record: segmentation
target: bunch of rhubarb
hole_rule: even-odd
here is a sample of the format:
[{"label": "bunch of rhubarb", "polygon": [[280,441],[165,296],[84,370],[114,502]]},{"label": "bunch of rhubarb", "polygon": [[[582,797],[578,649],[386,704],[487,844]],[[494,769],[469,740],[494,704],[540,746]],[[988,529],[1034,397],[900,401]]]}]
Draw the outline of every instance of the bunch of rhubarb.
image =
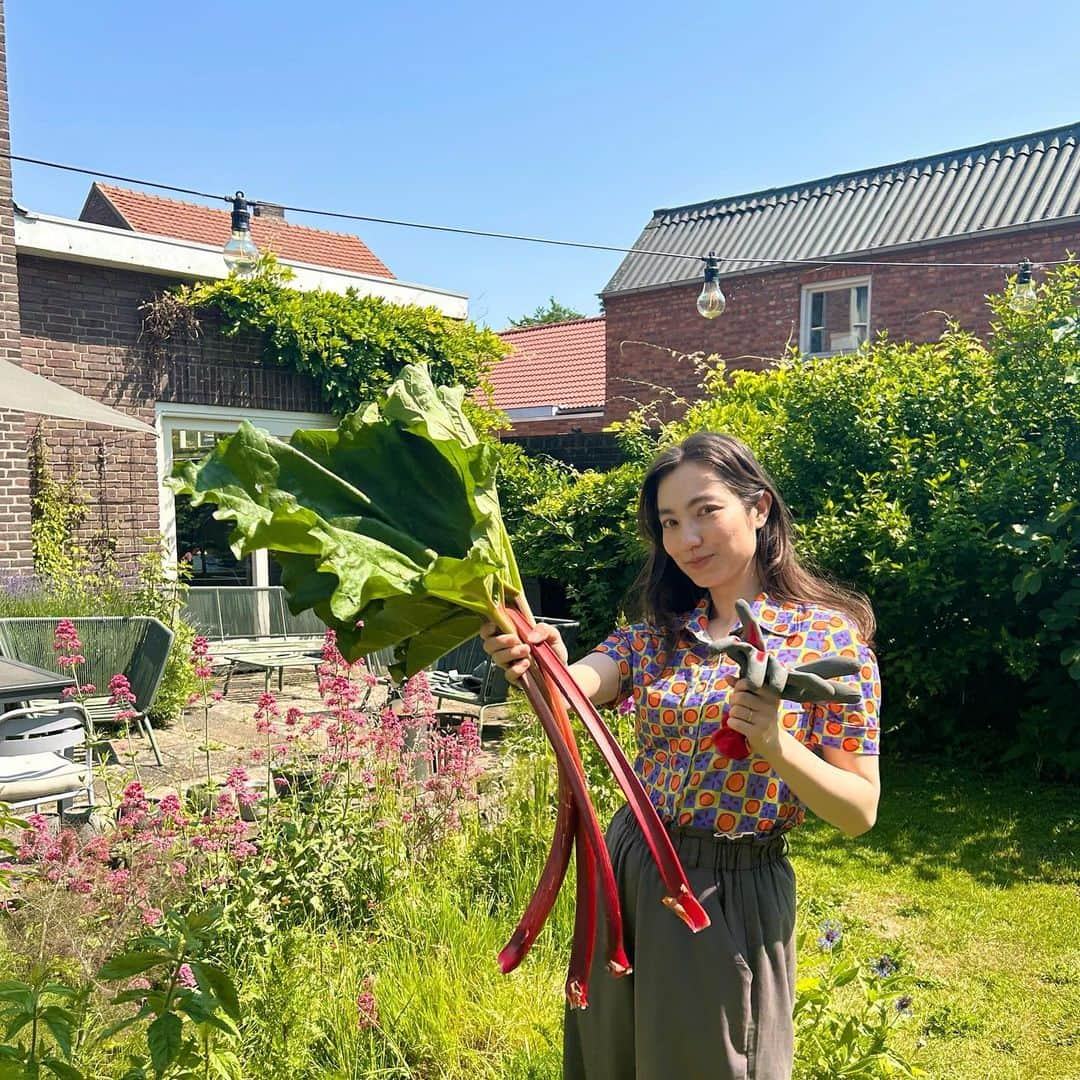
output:
[{"label": "bunch of rhubarb", "polygon": [[[174,491],[217,506],[214,517],[234,523],[230,541],[238,558],[262,548],[273,550],[292,611],[314,610],[337,634],[339,648],[350,659],[393,645],[398,676],[410,676],[474,635],[487,620],[523,637],[534,625],[497,500],[495,450],[478,439],[462,409],[463,389],[434,387],[424,366],[409,366],[382,399],[345,417],[336,430],[297,431],[286,444],[245,423],[200,462],[181,463],[169,482]],[[598,901],[606,920],[607,966],[614,976],[631,970],[624,951],[621,914],[612,866],[589,794],[569,715],[576,712],[624,792],[655,860],[667,893],[664,902],[696,933],[710,920],[690,889],[669,838],[641,784],[608,728],[551,647],[534,648],[535,664],[521,684],[555,751],[559,780],[557,820],[551,849],[536,891],[498,962],[507,973],[521,962],[542,927],[564,879],[571,854],[576,852],[577,888],[576,918],[566,992],[572,1007],[586,1007]]]}]

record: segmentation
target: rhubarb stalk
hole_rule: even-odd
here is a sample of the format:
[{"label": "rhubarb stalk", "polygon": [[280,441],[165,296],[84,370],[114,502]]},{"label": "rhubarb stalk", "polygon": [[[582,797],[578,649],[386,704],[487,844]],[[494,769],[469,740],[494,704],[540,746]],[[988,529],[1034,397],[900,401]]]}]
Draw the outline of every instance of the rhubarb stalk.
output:
[{"label": "rhubarb stalk", "polygon": [[[580,717],[626,796],[655,862],[668,894],[662,901],[696,933],[710,925],[710,918],[691,890],[668,835],[642,785],[613,736],[586,695],[581,690],[551,646],[545,642],[533,646],[533,654],[542,673],[553,682]],[[505,611],[514,623],[519,636],[524,639],[532,628],[524,617],[508,607]]]},{"label": "rhubarb stalk", "polygon": [[625,974],[631,969],[623,948],[622,927],[617,888],[606,847],[586,786],[575,744],[572,750],[550,704],[529,671],[522,678],[520,684],[530,702],[553,748],[560,768],[565,775],[578,809],[578,844],[583,832],[600,869],[603,901],[609,930],[609,954],[608,965],[613,974]]},{"label": "rhubarb stalk", "polygon": [[585,1009],[588,1005],[588,983],[594,951],[596,924],[596,860],[580,816],[576,846],[576,877],[575,920],[570,960],[565,988],[566,999],[572,1009]]}]

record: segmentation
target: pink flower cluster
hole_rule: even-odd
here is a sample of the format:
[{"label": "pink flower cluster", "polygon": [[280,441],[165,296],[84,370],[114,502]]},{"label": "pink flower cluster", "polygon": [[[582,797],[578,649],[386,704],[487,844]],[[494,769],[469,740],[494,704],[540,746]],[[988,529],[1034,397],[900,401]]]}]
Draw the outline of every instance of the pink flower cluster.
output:
[{"label": "pink flower cluster", "polygon": [[116,825],[82,845],[73,830],[65,828],[54,834],[45,816],[32,814],[18,850],[18,860],[31,868],[32,874],[19,885],[30,903],[34,887],[55,886],[82,897],[83,914],[97,925],[129,926],[132,921],[142,925],[157,925],[165,909],[191,886],[204,889],[230,879],[236,865],[256,853],[247,824],[240,819],[237,805],[257,797],[248,789],[246,773],[238,769],[212,811],[197,818],[186,813],[177,795],[168,794],[153,804],[139,782],[129,783],[117,809]]},{"label": "pink flower cluster", "polygon": [[124,674],[116,674],[110,679],[109,686],[110,695],[109,702],[110,706],[119,707],[117,719],[121,721],[127,721],[135,718],[138,714],[135,707],[136,703],[135,696],[129,681]]},{"label": "pink flower cluster", "polygon": [[364,1030],[378,1026],[379,1022],[378,1004],[374,992],[374,980],[370,977],[366,977],[363,981],[361,991],[356,1000],[357,1014],[357,1024],[359,1029]]},{"label": "pink flower cluster", "polygon": [[55,629],[53,647],[58,654],[57,663],[61,668],[72,670],[86,663],[86,659],[82,652],[82,646],[76,626],[72,620],[65,619],[58,622]]}]

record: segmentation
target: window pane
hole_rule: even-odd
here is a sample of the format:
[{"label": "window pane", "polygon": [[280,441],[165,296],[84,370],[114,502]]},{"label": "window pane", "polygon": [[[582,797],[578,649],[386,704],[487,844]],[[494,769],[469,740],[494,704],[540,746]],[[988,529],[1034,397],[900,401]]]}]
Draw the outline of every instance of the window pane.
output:
[{"label": "window pane", "polygon": [[824,312],[825,294],[822,292],[816,292],[811,295],[811,308],[810,323],[811,327],[820,327],[824,325]]},{"label": "window pane", "polygon": [[810,333],[810,346],[809,351],[814,354],[824,352],[824,332],[819,329],[812,329]]},{"label": "window pane", "polygon": [[[192,572],[190,583],[197,586],[220,585],[252,585],[252,557],[237,560],[229,547],[228,536],[232,529],[231,523],[214,520],[213,513],[216,507],[208,503],[194,509],[188,496],[175,495],[177,552],[180,557],[189,556]],[[173,462],[202,458],[228,433],[191,428],[173,430],[171,440]]]},{"label": "window pane", "polygon": [[859,286],[854,289],[855,297],[853,321],[858,324],[863,324],[868,323],[868,286]]}]

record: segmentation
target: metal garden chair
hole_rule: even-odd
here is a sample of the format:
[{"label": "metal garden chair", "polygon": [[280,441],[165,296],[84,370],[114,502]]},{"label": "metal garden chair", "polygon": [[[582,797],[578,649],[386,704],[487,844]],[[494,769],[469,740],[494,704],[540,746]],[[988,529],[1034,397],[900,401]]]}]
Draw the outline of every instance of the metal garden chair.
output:
[{"label": "metal garden chair", "polygon": [[[89,807],[94,806],[92,724],[86,711],[77,701],[19,708],[0,713],[0,800],[13,808],[38,805],[55,801],[61,814],[79,795],[85,795]],[[74,749],[85,746],[85,759],[80,762],[75,760]]]},{"label": "metal garden chair", "polygon": [[[92,725],[117,723],[122,706],[110,705],[108,686],[113,675],[123,674],[130,683],[135,699],[131,721],[149,740],[157,765],[163,765],[163,761],[148,714],[158,690],[174,637],[173,632],[157,619],[146,616],[94,616],[72,618],[82,643],[86,663],[79,672],[80,681],[92,683],[97,689],[86,703]],[[59,617],[0,618],[0,651],[4,656],[50,670],[59,671],[53,640]]]}]

